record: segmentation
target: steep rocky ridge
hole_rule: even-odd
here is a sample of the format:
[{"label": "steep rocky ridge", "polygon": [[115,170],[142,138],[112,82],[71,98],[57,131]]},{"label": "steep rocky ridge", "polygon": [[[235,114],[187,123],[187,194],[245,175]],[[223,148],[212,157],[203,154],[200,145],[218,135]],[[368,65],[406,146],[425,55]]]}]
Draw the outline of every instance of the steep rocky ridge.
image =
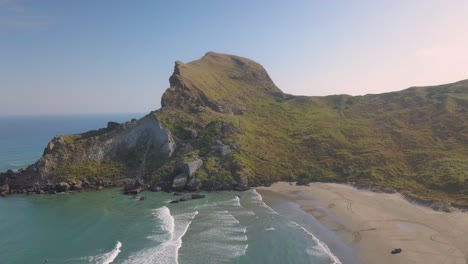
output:
[{"label": "steep rocky ridge", "polygon": [[107,128],[78,135],[60,136],[51,141],[42,158],[35,164],[13,176],[2,174],[0,181],[34,183],[56,182],[66,179],[141,177],[156,188],[196,190],[200,188],[209,190],[226,189],[244,189],[248,186],[267,184],[280,180],[350,182],[375,188],[399,190],[419,199],[432,199],[445,200],[460,205],[468,205],[468,132],[467,128],[468,106],[468,81],[432,87],[414,87],[399,92],[360,96],[336,95],[321,97],[296,96],[285,94],[277,88],[261,65],[246,58],[210,52],[200,59],[189,63],[176,62],[169,86],[161,100],[162,108],[139,120],[118,125],[111,123]]},{"label": "steep rocky ridge", "polygon": [[65,135],[57,136],[48,143],[41,158],[35,163],[17,173],[8,172],[0,179],[11,187],[23,189],[35,186],[54,185],[58,182],[65,181],[91,181],[96,179],[107,180],[116,180],[126,177],[141,177],[147,169],[158,166],[154,161],[156,159],[162,162],[171,156],[175,148],[175,144],[169,131],[164,128],[153,115],[148,115],[143,118],[122,124],[110,122],[106,128],[75,135]]}]

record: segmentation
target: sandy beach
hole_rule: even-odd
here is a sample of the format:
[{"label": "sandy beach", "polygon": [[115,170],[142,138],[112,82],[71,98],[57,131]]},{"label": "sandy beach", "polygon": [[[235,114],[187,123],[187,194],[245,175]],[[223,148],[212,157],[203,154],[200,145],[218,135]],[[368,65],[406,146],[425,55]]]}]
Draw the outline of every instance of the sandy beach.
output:
[{"label": "sandy beach", "polygon": [[[260,194],[271,193],[289,201],[295,202],[306,212],[315,217],[318,221],[341,237],[345,243],[351,246],[362,263],[367,264],[401,264],[411,263],[432,264],[468,264],[468,213],[457,212],[449,213],[437,212],[431,209],[413,204],[404,199],[400,194],[377,193],[364,190],[359,190],[349,185],[326,183],[314,183],[309,186],[296,186],[281,182],[268,187],[261,187],[257,189]],[[389,252],[396,247],[403,249],[402,253],[393,255]]]}]

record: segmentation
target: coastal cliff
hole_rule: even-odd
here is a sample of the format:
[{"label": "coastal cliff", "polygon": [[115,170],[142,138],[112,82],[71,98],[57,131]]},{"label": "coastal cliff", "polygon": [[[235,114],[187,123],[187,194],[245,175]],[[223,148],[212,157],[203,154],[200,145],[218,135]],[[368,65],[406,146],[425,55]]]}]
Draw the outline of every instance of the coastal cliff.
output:
[{"label": "coastal cliff", "polygon": [[386,190],[397,190],[419,199],[443,200],[459,205],[468,205],[468,132],[467,128],[468,104],[468,81],[432,87],[414,87],[398,92],[362,96],[334,95],[322,97],[295,96],[283,93],[273,82],[264,68],[254,61],[236,56],[208,52],[203,58],[189,63],[176,62],[170,81],[170,86],[162,96],[161,108],[140,119],[121,124],[110,122],[106,128],[75,135],[56,136],[48,145],[39,161],[17,172],[10,171],[0,174],[1,193],[55,191],[64,189],[124,185],[136,178],[144,188],[194,191],[199,190],[246,189],[250,186],[267,185],[280,180],[295,181],[305,184],[311,181],[346,182]]}]

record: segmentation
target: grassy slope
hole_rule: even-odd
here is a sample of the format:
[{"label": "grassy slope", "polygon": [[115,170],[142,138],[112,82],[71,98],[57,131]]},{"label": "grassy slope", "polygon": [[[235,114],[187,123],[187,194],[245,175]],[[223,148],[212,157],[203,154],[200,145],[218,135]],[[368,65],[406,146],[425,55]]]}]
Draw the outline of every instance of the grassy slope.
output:
[{"label": "grassy slope", "polygon": [[[227,171],[233,174],[232,168],[246,172],[239,176],[252,185],[268,183],[279,180],[296,180],[300,178],[307,180],[336,181],[350,181],[385,186],[402,190],[409,190],[424,197],[442,198],[461,204],[468,204],[468,137],[466,120],[468,115],[468,81],[434,87],[411,88],[400,92],[352,97],[344,95],[322,97],[272,96],[279,91],[264,73],[261,66],[249,60],[216,54],[208,54],[203,59],[180,66],[180,78],[192,96],[204,96],[221,105],[246,107],[247,111],[241,115],[224,114],[206,107],[196,113],[174,106],[168,106],[166,110],[158,114],[158,118],[180,138],[179,128],[205,125],[214,120],[220,120],[238,128],[240,132],[222,136],[222,141],[240,145],[240,149],[222,162]],[[204,152],[196,149],[191,155],[203,156]]]}]

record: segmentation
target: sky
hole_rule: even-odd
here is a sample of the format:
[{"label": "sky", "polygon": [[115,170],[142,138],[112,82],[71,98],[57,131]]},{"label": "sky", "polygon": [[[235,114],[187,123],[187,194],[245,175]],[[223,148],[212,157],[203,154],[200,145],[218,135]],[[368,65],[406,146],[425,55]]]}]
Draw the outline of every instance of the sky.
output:
[{"label": "sky", "polygon": [[336,94],[360,95],[401,90],[412,86],[433,85],[454,82],[468,78],[468,0],[368,0],[300,1],[250,0],[224,1],[220,0],[174,1],[142,0],[137,1],[117,0],[40,0],[0,0],[0,115],[29,115],[103,113],[143,113],[159,108],[161,95],[169,86],[168,80],[176,60],[187,62],[200,58],[208,51],[232,54],[250,58],[262,64],[278,87],[289,94],[318,96]]}]

